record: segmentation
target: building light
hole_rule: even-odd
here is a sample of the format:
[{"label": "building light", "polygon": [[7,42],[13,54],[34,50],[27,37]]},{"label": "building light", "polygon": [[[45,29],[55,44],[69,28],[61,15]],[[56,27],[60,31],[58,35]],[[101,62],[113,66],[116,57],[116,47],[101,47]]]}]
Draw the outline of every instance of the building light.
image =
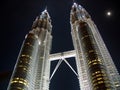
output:
[{"label": "building light", "polygon": [[18,78],[13,78],[13,81],[12,79],[11,84],[14,84],[17,83],[15,84],[19,83],[24,85],[28,87],[28,81],[22,78],[16,77]]}]

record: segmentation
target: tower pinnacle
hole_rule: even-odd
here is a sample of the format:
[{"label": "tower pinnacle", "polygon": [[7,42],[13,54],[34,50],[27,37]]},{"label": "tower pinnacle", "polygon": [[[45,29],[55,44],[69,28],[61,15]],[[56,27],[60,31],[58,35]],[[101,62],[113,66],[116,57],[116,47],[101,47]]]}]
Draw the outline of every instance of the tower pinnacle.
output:
[{"label": "tower pinnacle", "polygon": [[73,2],[72,9],[74,11],[76,11],[77,5],[77,3]]},{"label": "tower pinnacle", "polygon": [[48,18],[49,20],[50,17],[47,10],[47,6],[40,16],[42,18],[47,19]]},{"label": "tower pinnacle", "polygon": [[33,31],[35,28],[40,28],[38,29],[42,28],[46,29],[50,31],[52,31],[48,29],[51,29],[52,25],[51,24],[51,20],[49,14],[47,10],[47,6],[44,11],[43,11],[39,17],[38,15],[33,23],[32,28]]}]

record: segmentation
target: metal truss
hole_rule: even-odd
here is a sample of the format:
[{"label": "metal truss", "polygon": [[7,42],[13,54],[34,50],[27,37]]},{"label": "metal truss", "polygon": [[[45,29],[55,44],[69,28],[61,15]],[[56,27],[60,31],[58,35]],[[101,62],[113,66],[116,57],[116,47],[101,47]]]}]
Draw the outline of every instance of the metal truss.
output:
[{"label": "metal truss", "polygon": [[66,59],[67,58],[75,57],[76,55],[75,50],[70,50],[72,51],[68,51],[59,53],[51,54],[49,58],[50,62],[51,61],[59,60],[55,68],[50,77],[50,81],[52,79],[55,73],[63,61],[66,63],[76,76],[78,77],[78,74],[77,73],[69,63]]}]

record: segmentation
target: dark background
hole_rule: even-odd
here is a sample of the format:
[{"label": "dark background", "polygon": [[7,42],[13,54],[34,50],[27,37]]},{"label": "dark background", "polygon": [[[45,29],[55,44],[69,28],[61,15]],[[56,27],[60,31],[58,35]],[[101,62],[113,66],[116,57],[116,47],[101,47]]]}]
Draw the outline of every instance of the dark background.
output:
[{"label": "dark background", "polygon": [[[36,16],[40,15],[47,5],[47,8],[52,20],[53,30],[52,34],[53,36],[53,40],[52,51],[51,53],[61,52],[71,50],[73,50],[72,37],[71,39],[70,21],[69,23],[70,17],[70,10],[73,3],[73,1],[71,0],[3,0],[5,1],[1,1],[0,10],[0,90],[6,90],[8,83],[18,56],[21,46],[26,34],[31,30],[31,28],[32,24],[36,17]],[[120,15],[119,11],[118,6],[119,5],[118,0],[76,0],[77,3],[82,5],[89,13],[97,26],[110,53],[116,66],[117,66],[119,73],[120,71],[120,55],[119,50],[120,52],[120,45],[119,47],[120,41],[120,28],[119,30],[120,24]],[[50,86],[50,90],[79,90],[78,80],[74,74],[64,62],[63,62],[56,73],[51,82]],[[75,69],[76,70],[74,59],[70,59],[70,63]],[[109,10],[113,13],[110,17],[106,16],[106,12]],[[57,62],[57,61],[53,62],[52,61],[52,66],[51,70],[53,70],[53,68]]]}]

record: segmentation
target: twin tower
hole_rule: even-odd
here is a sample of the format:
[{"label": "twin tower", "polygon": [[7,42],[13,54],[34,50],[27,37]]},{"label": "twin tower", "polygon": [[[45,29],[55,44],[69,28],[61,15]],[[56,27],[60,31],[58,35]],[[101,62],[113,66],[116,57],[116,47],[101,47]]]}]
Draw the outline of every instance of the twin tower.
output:
[{"label": "twin tower", "polygon": [[[52,30],[51,20],[47,10],[44,10],[39,17],[37,17],[33,24],[32,29],[26,36],[24,41],[20,52],[12,75],[7,90],[49,90],[49,86],[50,80],[51,80],[62,61],[64,61],[71,69],[77,76],[79,81],[80,90],[120,90],[120,76],[106,47],[96,26],[93,21],[92,21],[90,16],[85,9],[81,6],[75,3],[74,3],[71,9],[70,18],[71,29],[71,33],[73,41],[74,46],[74,50],[64,52],[60,53],[50,54],[52,38],[51,34]],[[66,58],[72,58],[70,57],[75,57],[76,66],[77,68],[77,72],[75,72],[75,71],[67,61]],[[55,61],[53,60],[59,60],[52,74],[51,76],[50,74],[50,69],[51,61]]]}]

